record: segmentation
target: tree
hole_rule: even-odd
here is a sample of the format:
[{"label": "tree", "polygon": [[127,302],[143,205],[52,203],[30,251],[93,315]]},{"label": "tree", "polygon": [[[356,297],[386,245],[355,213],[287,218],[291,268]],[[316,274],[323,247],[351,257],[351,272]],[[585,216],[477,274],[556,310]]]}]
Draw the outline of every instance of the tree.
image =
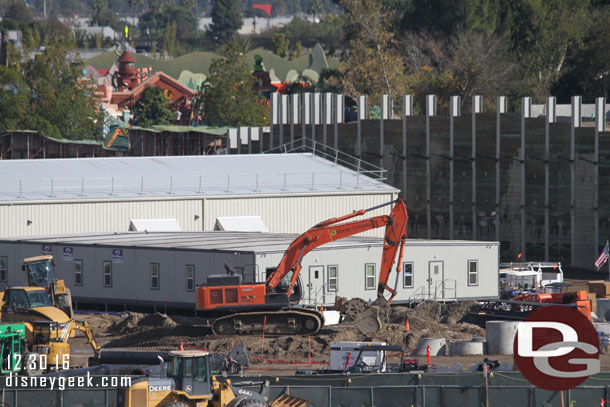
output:
[{"label": "tree", "polygon": [[564,103],[570,103],[570,97],[574,95],[580,95],[586,100],[592,100],[596,97],[610,97],[610,50],[606,44],[610,31],[610,25],[607,24],[610,19],[610,5],[593,12],[590,29],[580,47],[575,47],[568,54],[566,58],[566,70],[553,86],[552,94],[557,96]]},{"label": "tree", "polygon": [[20,129],[37,130],[50,137],[74,139],[94,138],[102,116],[96,111],[99,103],[93,92],[94,84],[82,77],[82,66],[74,64],[67,58],[68,49],[62,46],[50,46],[41,54],[21,65],[17,64],[0,68],[0,81],[3,85],[0,89],[0,109],[3,113],[0,127],[4,129]]},{"label": "tree", "polygon": [[314,21],[314,23],[316,18],[324,13],[324,8],[320,0],[312,0],[308,9],[308,13],[313,15]]},{"label": "tree", "polygon": [[559,0],[551,2],[540,0],[513,0],[507,3],[509,8],[507,13],[511,15],[510,34],[512,49],[523,67],[523,76],[529,78],[528,91],[540,100],[548,95],[551,85],[563,72],[565,59],[569,50],[579,45],[587,31],[589,18],[588,13],[588,2],[580,0]]},{"label": "tree", "polygon": [[25,125],[29,113],[27,95],[25,91],[26,87],[23,80],[23,76],[17,66],[0,66],[0,96],[0,111],[2,111],[2,119],[0,119],[0,131],[26,128]]},{"label": "tree", "polygon": [[289,48],[290,41],[286,39],[286,35],[282,33],[277,33],[277,32],[273,34],[272,40],[272,44],[273,52],[277,55],[281,57],[285,57],[287,52]]},{"label": "tree", "polygon": [[164,94],[163,89],[152,86],[148,86],[144,91],[141,96],[136,102],[133,109],[137,125],[143,127],[150,127],[154,125],[159,125],[168,124],[174,121],[174,116],[170,109],[167,108],[167,100]]},{"label": "tree", "polygon": [[261,126],[268,123],[269,115],[268,107],[264,100],[260,99],[253,88],[254,78],[250,73],[251,69],[246,62],[244,56],[240,54],[237,44],[231,43],[223,47],[221,53],[225,56],[213,60],[209,70],[210,74],[203,86],[199,96],[203,98],[204,112],[203,120],[208,125],[237,127],[242,126]]},{"label": "tree", "polygon": [[212,23],[210,27],[210,34],[212,38],[216,38],[224,42],[232,38],[236,33],[238,29],[242,28],[243,23],[237,0],[216,0],[212,10]]},{"label": "tree", "polygon": [[144,0],[128,0],[128,2],[131,8],[132,12],[132,21],[135,25],[135,14],[136,8],[142,4],[143,4]]},{"label": "tree", "polygon": [[93,0],[92,7],[91,5],[93,16],[96,22],[96,26],[99,26],[99,22],[100,16],[108,8],[106,0]]},{"label": "tree", "polygon": [[339,66],[343,76],[343,87],[349,96],[368,95],[375,101],[379,101],[382,94],[397,95],[406,93],[406,83],[404,73],[404,61],[397,52],[395,46],[394,34],[390,32],[386,14],[381,12],[381,5],[379,0],[370,0],[363,2],[359,0],[339,0],[339,4],[344,7],[346,29],[350,39],[350,51],[344,62]]},{"label": "tree", "polygon": [[140,16],[138,26],[141,33],[146,33],[152,38],[163,38],[165,29],[171,23],[181,22],[175,25],[175,39],[191,39],[193,36],[193,28],[195,25],[195,20],[194,13],[181,7],[168,3],[160,3],[156,2],[150,5],[149,11]]},{"label": "tree", "polygon": [[19,1],[13,1],[9,3],[4,16],[5,19],[9,19],[19,23],[28,23],[32,21],[32,17],[29,11],[25,2]]}]

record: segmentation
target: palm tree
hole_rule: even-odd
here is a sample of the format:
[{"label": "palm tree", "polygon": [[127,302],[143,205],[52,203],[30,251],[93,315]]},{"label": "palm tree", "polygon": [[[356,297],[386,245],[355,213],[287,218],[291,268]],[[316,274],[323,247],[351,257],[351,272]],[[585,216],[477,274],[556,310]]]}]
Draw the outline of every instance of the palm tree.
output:
[{"label": "palm tree", "polygon": [[139,5],[143,4],[144,0],[128,0],[128,2],[132,10],[132,25],[136,26],[135,21],[135,10]]},{"label": "palm tree", "polygon": [[99,20],[100,14],[104,12],[107,8],[107,5],[106,0],[93,0],[92,7],[93,14],[95,18],[96,22],[96,26],[99,26]]}]

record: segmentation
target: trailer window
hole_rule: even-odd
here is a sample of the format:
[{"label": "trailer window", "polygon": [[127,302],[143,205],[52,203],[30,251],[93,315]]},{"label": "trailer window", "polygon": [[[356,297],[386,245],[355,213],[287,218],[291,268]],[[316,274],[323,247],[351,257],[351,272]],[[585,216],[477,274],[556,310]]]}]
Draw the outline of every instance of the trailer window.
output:
[{"label": "trailer window", "polygon": [[83,284],[83,268],[82,270],[83,261],[79,259],[75,259],[73,263],[74,263],[74,285],[78,286],[82,286]]},{"label": "trailer window", "polygon": [[151,263],[151,289],[158,290],[160,285],[160,275],[159,264],[157,263]]},{"label": "trailer window", "polygon": [[186,272],[185,270],[186,276],[186,291],[194,291],[195,268],[195,266],[193,265],[186,265]]},{"label": "trailer window", "polygon": [[375,289],[376,272],[375,271],[375,264],[366,264],[365,267],[365,289],[369,290],[371,289]]},{"label": "trailer window", "polygon": [[336,265],[329,265],[328,268],[328,291],[332,292],[336,292],[337,291],[338,281],[338,266]]},{"label": "trailer window", "polygon": [[403,263],[403,270],[404,274],[403,285],[404,288],[412,288],[413,286],[413,263]]},{"label": "trailer window", "polygon": [[470,260],[469,262],[468,260],[468,285],[472,286],[474,285],[478,285],[478,261],[474,260]]},{"label": "trailer window", "polygon": [[7,281],[7,257],[5,256],[0,256],[0,281]]},{"label": "trailer window", "polygon": [[104,287],[112,287],[112,262],[110,261],[104,261],[103,264],[103,269]]}]

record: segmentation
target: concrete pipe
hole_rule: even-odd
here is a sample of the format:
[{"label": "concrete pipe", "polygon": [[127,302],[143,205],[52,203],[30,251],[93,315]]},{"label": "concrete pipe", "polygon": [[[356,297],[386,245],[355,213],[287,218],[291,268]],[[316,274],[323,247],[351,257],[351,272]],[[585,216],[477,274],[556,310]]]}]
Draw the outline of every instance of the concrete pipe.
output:
[{"label": "concrete pipe", "polygon": [[610,298],[598,298],[596,299],[597,303],[597,311],[596,313],[599,319],[602,321],[610,322]]},{"label": "concrete pipe", "polygon": [[453,341],[448,343],[449,355],[453,356],[472,355],[483,355],[484,351],[484,342],[479,342]]},{"label": "concrete pipe", "polygon": [[486,341],[487,353],[493,355],[497,354],[506,355],[513,355],[513,348],[514,340],[520,321],[486,321]]},{"label": "concrete pipe", "polygon": [[446,338],[423,338],[420,343],[416,349],[413,353],[413,355],[423,356],[427,356],[427,347],[430,346],[430,352],[431,356],[444,356],[445,352]]}]

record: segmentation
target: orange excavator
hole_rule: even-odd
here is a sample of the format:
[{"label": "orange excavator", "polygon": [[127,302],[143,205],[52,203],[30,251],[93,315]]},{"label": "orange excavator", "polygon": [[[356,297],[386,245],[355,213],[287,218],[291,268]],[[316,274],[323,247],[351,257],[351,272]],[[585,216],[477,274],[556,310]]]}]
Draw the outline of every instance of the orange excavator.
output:
[{"label": "orange excavator", "polygon": [[[255,335],[264,333],[274,335],[315,334],[324,324],[323,314],[314,309],[298,306],[303,292],[299,276],[303,257],[311,251],[324,244],[373,229],[385,227],[384,243],[378,284],[377,301],[383,305],[390,303],[397,293],[387,284],[392,267],[398,254],[396,270],[400,274],[408,218],[406,204],[400,199],[367,209],[363,209],[341,217],[328,219],[316,225],[298,237],[291,243],[274,272],[269,275],[265,283],[242,283],[242,275],[212,275],[208,277],[207,282],[196,289],[197,309],[206,313],[215,312],[218,316],[212,326],[213,333],[220,335]],[[390,214],[348,222],[344,222],[371,211],[394,204]],[[384,295],[387,290],[390,294],[389,299],[385,299]]]}]

